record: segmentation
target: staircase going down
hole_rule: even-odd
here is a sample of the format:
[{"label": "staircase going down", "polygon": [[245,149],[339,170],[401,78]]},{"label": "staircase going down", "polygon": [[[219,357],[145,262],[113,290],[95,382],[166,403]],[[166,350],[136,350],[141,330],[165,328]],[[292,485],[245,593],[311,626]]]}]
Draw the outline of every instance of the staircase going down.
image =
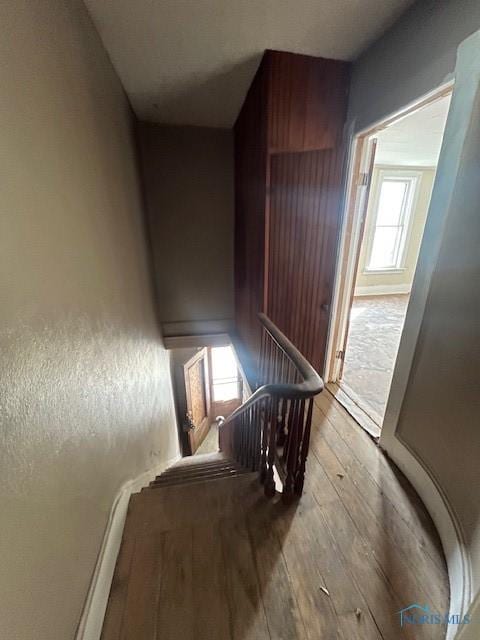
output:
[{"label": "staircase going down", "polygon": [[284,501],[288,503],[294,498],[302,495],[309,446],[314,397],[323,390],[323,381],[310,364],[273,322],[264,314],[259,314],[259,334],[261,338],[261,347],[256,364],[257,378],[254,392],[229,416],[219,423],[219,453],[189,456],[173,466],[150,483],[148,491],[165,487],[211,481],[255,472],[263,485],[265,495],[270,498],[274,496],[280,483]]},{"label": "staircase going down", "polygon": [[306,463],[309,447],[314,397],[323,390],[323,381],[311,365],[289,340],[265,314],[261,312],[258,316],[261,346],[254,368],[257,372],[256,390],[243,404],[224,420],[219,423],[219,446],[226,457],[235,461],[243,468],[258,472],[266,496],[270,498],[276,494],[276,476],[281,483],[283,498],[287,503],[296,497],[300,497],[303,491]]},{"label": "staircase going down", "polygon": [[100,640],[359,640],[399,640],[401,631],[402,640],[444,640],[444,625],[395,626],[394,613],[425,594],[436,611],[448,611],[449,592],[445,560],[433,526],[417,497],[399,479],[381,452],[344,411],[337,409],[334,399],[322,393],[323,382],[303,356],[265,315],[260,314],[261,342],[253,393],[229,416],[219,424],[219,452],[186,457],[174,464],[138,493],[131,496]]},{"label": "staircase going down", "polygon": [[184,484],[190,484],[235,477],[249,472],[233,460],[226,457],[222,452],[210,454],[199,454],[187,457],[175,464],[153,480],[148,488],[143,489],[144,492],[153,489]]}]

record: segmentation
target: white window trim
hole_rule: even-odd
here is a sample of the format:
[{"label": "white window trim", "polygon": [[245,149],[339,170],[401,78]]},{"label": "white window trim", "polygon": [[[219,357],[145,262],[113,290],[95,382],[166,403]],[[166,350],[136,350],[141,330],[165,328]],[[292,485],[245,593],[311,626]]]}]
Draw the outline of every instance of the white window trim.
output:
[{"label": "white window trim", "polygon": [[[363,274],[365,275],[402,273],[406,269],[405,264],[411,232],[413,220],[417,202],[420,182],[423,175],[421,171],[416,171],[397,169],[380,169],[377,178],[372,209],[373,217],[369,225]],[[391,267],[377,268],[368,268],[371,257],[378,213],[378,208],[382,183],[385,179],[390,180],[408,180],[410,184],[408,190],[406,201],[403,213],[403,231],[400,241],[400,246],[398,252],[399,257],[396,265]]]}]

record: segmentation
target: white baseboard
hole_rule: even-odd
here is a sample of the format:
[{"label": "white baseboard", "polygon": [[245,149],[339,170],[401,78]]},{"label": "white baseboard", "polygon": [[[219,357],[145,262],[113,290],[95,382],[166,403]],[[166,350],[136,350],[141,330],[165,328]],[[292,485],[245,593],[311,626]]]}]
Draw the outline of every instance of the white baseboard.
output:
[{"label": "white baseboard", "polygon": [[[432,518],[438,532],[444,552],[447,564],[450,589],[450,616],[458,614],[462,617],[466,614],[472,601],[472,567],[463,532],[454,510],[451,505],[446,495],[421,460],[411,451],[409,447],[395,436],[388,436],[380,440],[380,445],[410,481],[421,498]],[[458,625],[448,624],[446,640],[452,640],[459,629]]]},{"label": "white baseboard", "polygon": [[411,284],[391,284],[387,285],[383,285],[361,286],[356,287],[354,291],[354,296],[363,296],[386,295],[390,295],[409,294],[411,291]]},{"label": "white baseboard", "polygon": [[122,537],[130,496],[139,491],[158,475],[180,459],[180,454],[174,458],[165,462],[150,470],[143,473],[137,477],[126,482],[117,493],[112,506],[90,585],[89,589],[76,634],[76,640],[99,640],[101,633],[111,585]]}]

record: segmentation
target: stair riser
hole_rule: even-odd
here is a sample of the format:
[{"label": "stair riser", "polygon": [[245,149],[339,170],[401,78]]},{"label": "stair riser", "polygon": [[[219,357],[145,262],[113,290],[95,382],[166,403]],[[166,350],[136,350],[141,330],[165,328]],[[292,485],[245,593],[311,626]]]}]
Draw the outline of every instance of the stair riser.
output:
[{"label": "stair riser", "polygon": [[165,477],[161,476],[150,483],[152,485],[156,485],[161,484],[165,482],[170,482],[187,481],[193,479],[201,478],[218,477],[226,477],[237,474],[239,470],[226,470],[220,472],[205,474],[198,474],[186,476],[181,476],[173,478]]},{"label": "stair riser", "polygon": [[170,486],[174,485],[183,484],[213,480],[224,478],[230,478],[245,474],[244,472],[234,471],[230,473],[224,473],[205,475],[194,476],[186,478],[168,479],[163,480],[155,481],[150,484],[149,488],[154,489],[161,488],[166,486]]},{"label": "stair riser", "polygon": [[169,489],[177,487],[185,487],[189,485],[194,485],[219,481],[225,479],[232,479],[240,477],[245,474],[239,474],[241,475],[224,477],[202,478],[195,479],[183,482],[165,483],[166,484],[155,485],[144,488],[140,491],[143,493],[147,492],[151,492],[155,493],[159,492],[163,489]]},{"label": "stair riser", "polygon": [[181,471],[186,471],[191,469],[202,468],[214,468],[218,466],[222,466],[230,464],[234,464],[234,461],[227,459],[218,460],[209,462],[193,462],[186,464],[184,463],[180,464],[176,464],[165,471],[165,473]]},{"label": "stair riser", "polygon": [[196,475],[199,473],[205,473],[205,474],[238,469],[238,467],[231,464],[227,465],[221,465],[213,467],[206,468],[200,467],[187,470],[183,470],[167,471],[162,474],[158,477],[185,477],[191,475]]}]

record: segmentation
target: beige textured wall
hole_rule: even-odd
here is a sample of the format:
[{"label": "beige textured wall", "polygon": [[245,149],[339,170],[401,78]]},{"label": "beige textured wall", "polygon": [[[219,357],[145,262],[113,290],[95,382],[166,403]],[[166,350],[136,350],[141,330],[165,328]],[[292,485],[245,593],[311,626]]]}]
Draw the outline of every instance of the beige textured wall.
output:
[{"label": "beige textured wall", "polygon": [[0,104],[0,174],[1,178],[0,239],[0,637],[10,640],[73,640],[113,499],[122,483],[178,452],[167,354],[162,347],[154,316],[137,177],[130,127],[130,112],[121,88],[82,4],[74,0],[1,0],[0,5],[0,69],[2,92]]},{"label": "beige textured wall", "polygon": [[[473,110],[468,121],[468,129],[459,172],[449,207],[438,258],[433,273],[429,293],[397,429],[399,436],[421,459],[432,472],[447,496],[459,520],[474,569],[473,583],[476,589],[480,589],[480,288],[480,218],[479,214],[480,186],[478,175],[480,164],[480,90],[477,85],[480,74],[476,71],[477,77],[472,75],[471,84],[477,92]],[[450,137],[461,134],[449,132],[446,144],[450,144]],[[480,48],[480,31],[476,51],[477,61]],[[432,206],[432,215],[438,210],[438,197],[436,207]]]},{"label": "beige textured wall", "polygon": [[421,171],[422,175],[420,181],[415,209],[413,213],[412,224],[405,260],[405,267],[404,271],[379,274],[365,272],[365,266],[367,255],[367,241],[363,242],[358,266],[356,285],[358,287],[401,286],[411,286],[413,279],[429,205],[435,174],[435,169],[424,169],[416,167],[377,166],[373,171],[371,195],[367,212],[364,237],[366,240],[374,222],[374,195],[379,185],[379,170],[388,169],[411,171]]},{"label": "beige textured wall", "polygon": [[139,128],[146,199],[148,210],[155,266],[156,282],[159,297],[163,300],[160,316],[166,335],[224,332],[231,327],[233,315],[233,237],[234,233],[233,182],[233,131],[204,127],[170,126],[142,123]]}]

